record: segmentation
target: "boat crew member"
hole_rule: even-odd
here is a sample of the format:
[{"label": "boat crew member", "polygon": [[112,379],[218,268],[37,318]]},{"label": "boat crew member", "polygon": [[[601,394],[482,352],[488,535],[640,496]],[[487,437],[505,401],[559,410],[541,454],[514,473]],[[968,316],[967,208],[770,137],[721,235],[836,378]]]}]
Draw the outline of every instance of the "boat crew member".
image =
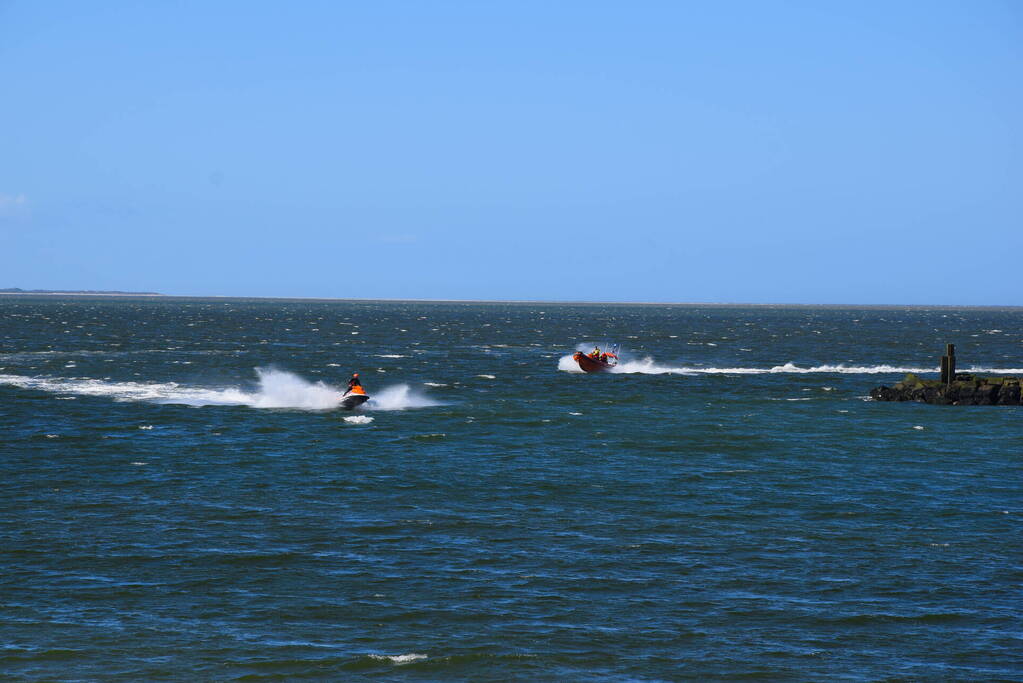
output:
[{"label": "boat crew member", "polygon": [[588,355],[595,360],[599,360],[601,353],[601,349],[597,346],[595,346],[593,351]]}]

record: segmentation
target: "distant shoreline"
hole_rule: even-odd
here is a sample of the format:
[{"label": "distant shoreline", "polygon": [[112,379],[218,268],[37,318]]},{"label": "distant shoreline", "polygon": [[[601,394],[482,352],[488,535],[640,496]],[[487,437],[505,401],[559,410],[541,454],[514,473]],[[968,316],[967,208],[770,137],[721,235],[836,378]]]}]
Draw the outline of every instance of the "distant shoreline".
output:
[{"label": "distant shoreline", "polygon": [[73,295],[96,296],[149,296],[161,297],[166,295],[160,293],[152,292],[105,291],[99,290],[25,290],[18,288],[8,288],[6,289],[0,289],[0,294],[5,295]]}]

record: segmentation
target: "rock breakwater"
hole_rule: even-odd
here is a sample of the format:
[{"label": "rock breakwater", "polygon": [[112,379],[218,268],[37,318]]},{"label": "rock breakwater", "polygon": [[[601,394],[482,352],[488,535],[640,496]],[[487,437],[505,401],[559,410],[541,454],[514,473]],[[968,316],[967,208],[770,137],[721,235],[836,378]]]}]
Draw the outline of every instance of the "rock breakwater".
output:
[{"label": "rock breakwater", "polygon": [[955,374],[953,380],[949,382],[921,379],[911,372],[902,380],[891,387],[882,386],[871,389],[870,396],[876,401],[912,401],[938,405],[1023,405],[1023,379],[1015,377],[979,377],[964,373]]}]

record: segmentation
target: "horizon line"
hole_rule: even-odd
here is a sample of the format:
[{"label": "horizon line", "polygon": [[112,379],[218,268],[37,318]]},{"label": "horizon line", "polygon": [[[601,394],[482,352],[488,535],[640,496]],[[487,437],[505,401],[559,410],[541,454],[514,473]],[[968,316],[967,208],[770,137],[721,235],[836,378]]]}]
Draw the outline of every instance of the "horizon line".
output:
[{"label": "horizon line", "polygon": [[433,303],[591,305],[679,306],[766,307],[800,307],[895,308],[918,307],[947,308],[1023,308],[1023,304],[963,304],[879,303],[818,303],[772,302],[672,301],[617,301],[530,299],[454,299],[359,297],[281,296],[169,294],[154,292],[130,292],[71,290],[67,291],[47,290],[0,291],[0,296],[52,296],[146,298],[211,299],[231,299],[248,300],[366,302],[387,303]]}]

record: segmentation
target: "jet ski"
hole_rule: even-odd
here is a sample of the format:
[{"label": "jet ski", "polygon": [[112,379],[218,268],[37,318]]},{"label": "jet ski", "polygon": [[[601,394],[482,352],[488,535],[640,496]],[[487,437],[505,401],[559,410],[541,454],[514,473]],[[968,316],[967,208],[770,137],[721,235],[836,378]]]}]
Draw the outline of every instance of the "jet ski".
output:
[{"label": "jet ski", "polygon": [[357,385],[344,394],[340,402],[340,408],[344,410],[353,410],[370,399],[361,385]]},{"label": "jet ski", "polygon": [[604,372],[614,368],[618,362],[618,345],[614,344],[607,352],[598,355],[586,354],[580,351],[574,353],[573,358],[583,372],[589,373]]}]

